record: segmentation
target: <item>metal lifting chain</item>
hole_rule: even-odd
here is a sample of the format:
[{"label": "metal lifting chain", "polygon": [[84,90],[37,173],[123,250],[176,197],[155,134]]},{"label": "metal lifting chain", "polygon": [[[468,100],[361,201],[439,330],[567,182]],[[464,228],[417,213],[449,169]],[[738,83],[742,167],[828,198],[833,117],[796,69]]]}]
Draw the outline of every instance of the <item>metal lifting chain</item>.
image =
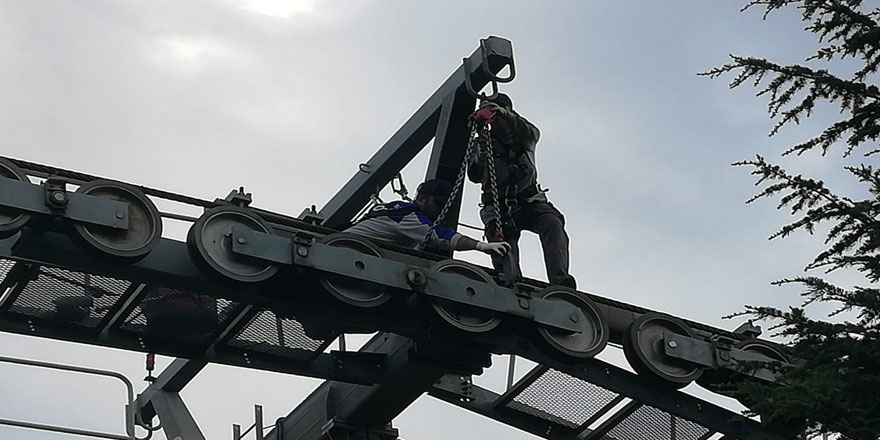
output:
[{"label": "metal lifting chain", "polygon": [[[492,143],[491,126],[487,124],[483,131],[485,138],[485,143],[481,145],[480,154],[484,154],[486,157],[488,171],[489,183],[495,215],[492,220],[495,225],[496,238],[503,240],[503,234],[500,203],[497,186],[497,177],[495,165],[494,148]],[[489,236],[486,240],[492,240]]]},{"label": "metal lifting chain", "polygon": [[455,182],[450,195],[440,213],[427,233],[418,249],[424,249],[430,240],[431,236],[436,228],[445,218],[454,201],[463,185],[467,170],[468,165],[472,156],[475,152],[477,128],[476,124],[471,124],[471,132],[466,151]]}]

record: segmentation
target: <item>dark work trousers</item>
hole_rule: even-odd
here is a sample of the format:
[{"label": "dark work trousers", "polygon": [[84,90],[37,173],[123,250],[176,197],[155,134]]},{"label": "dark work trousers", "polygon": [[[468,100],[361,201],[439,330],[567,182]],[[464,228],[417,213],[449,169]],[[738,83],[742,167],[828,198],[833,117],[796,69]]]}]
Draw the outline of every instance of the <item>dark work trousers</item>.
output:
[{"label": "dark work trousers", "polygon": [[[516,276],[521,276],[520,261],[518,242],[522,231],[526,230],[538,234],[541,242],[548,279],[551,285],[573,285],[573,279],[569,274],[570,255],[569,250],[569,238],[565,230],[565,220],[563,215],[552,203],[544,201],[536,201],[529,203],[521,203],[513,212],[512,217],[516,227],[512,230],[505,227],[504,240],[511,245],[511,254],[515,263]],[[489,241],[499,241],[498,236],[495,232],[495,224],[492,220],[496,214],[492,205],[486,205],[481,210],[481,217],[486,227],[486,236]],[[493,257],[493,265],[496,270],[502,271],[503,258]]]}]

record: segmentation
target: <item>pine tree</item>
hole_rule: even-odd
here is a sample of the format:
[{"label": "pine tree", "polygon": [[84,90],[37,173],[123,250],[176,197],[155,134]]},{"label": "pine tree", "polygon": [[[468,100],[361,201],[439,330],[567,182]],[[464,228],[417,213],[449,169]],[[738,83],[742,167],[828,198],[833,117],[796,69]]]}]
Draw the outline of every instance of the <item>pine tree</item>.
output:
[{"label": "pine tree", "polygon": [[[824,250],[806,264],[804,275],[781,279],[774,284],[803,286],[803,303],[785,310],[747,305],[744,313],[771,322],[778,332],[791,338],[793,354],[800,362],[782,372],[778,387],[752,383],[741,385],[737,392],[752,403],[751,410],[766,417],[787,420],[806,420],[812,432],[839,433],[846,439],[880,439],[880,290],[877,285],[880,275],[880,171],[870,163],[880,151],[877,142],[880,131],[880,89],[874,83],[880,60],[880,9],[866,7],[861,0],[753,0],[742,9],[763,8],[764,17],[784,8],[799,8],[806,30],[816,35],[820,47],[801,65],[782,65],[760,58],[732,56],[730,63],[701,74],[712,78],[732,74],[731,89],[748,83],[758,89],[757,96],[767,98],[769,115],[776,122],[769,135],[809,117],[819,105],[837,108],[843,117],[807,140],[785,150],[782,155],[802,155],[814,152],[829,160],[863,155],[859,165],[843,166],[844,175],[864,185],[866,198],[836,194],[825,182],[792,172],[759,156],[733,165],[749,167],[761,189],[749,202],[766,198],[778,199],[778,209],[787,209],[796,220],[781,227],[770,239],[785,237],[802,230],[812,235],[820,225],[826,229]],[[865,281],[844,288],[827,280],[831,272],[851,272]],[[833,303],[838,307],[830,316],[814,318],[809,307],[821,303]],[[852,66],[853,72],[844,75],[832,73],[829,69],[843,70]]]}]

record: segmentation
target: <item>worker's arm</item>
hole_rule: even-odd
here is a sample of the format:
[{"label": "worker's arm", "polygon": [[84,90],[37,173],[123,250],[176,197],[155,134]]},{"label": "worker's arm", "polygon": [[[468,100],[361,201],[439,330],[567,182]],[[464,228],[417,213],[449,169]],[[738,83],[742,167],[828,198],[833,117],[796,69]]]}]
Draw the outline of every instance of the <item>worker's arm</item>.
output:
[{"label": "worker's arm", "polygon": [[397,228],[397,234],[405,236],[408,241],[420,242],[426,238],[429,247],[446,250],[478,250],[487,254],[501,256],[507,253],[510,247],[508,243],[489,243],[481,242],[461,234],[453,230],[437,226],[431,229],[433,223],[420,211],[406,216],[399,221]]},{"label": "worker's arm", "polygon": [[516,152],[521,154],[530,151],[534,151],[540,136],[540,131],[536,126],[514,111],[503,108],[497,108],[492,122],[493,130],[497,130],[502,138],[507,139],[507,144]]},{"label": "worker's arm", "polygon": [[479,241],[469,237],[462,235],[456,245],[455,250],[477,250],[490,255],[498,256],[502,256],[508,253],[510,249],[509,243],[505,242],[500,242],[490,243]]},{"label": "worker's arm", "polygon": [[521,154],[534,150],[540,137],[540,132],[536,126],[514,111],[503,108],[492,102],[484,102],[471,118],[478,123],[491,123],[493,136],[499,139],[516,153]]},{"label": "worker's arm", "polygon": [[463,235],[452,230],[440,227],[436,227],[433,231],[433,235],[442,241],[447,240],[448,246],[437,246],[444,248],[450,248],[455,251],[476,250],[490,255],[499,256],[505,255],[510,249],[510,245],[505,242],[489,243],[480,241]]}]

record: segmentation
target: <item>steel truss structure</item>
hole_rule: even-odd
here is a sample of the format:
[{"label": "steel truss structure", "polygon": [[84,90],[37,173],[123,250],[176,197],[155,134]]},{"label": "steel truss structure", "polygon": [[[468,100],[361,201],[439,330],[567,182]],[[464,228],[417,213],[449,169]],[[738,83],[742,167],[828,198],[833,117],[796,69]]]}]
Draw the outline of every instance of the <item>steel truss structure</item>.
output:
[{"label": "steel truss structure", "polygon": [[[265,435],[260,420],[254,436],[267,440],[397,439],[392,420],[423,393],[546,439],[563,439],[783,439],[796,437],[799,427],[753,420],[676,390],[695,380],[720,393],[722,383],[739,380],[774,380],[768,362],[789,362],[783,347],[758,339],[753,327],[732,332],[654,312],[637,306],[528,279],[507,285],[496,271],[448,259],[448,255],[415,251],[338,233],[416,154],[434,138],[427,176],[455,180],[471,133],[466,122],[478,99],[476,90],[515,78],[512,46],[508,40],[489,36],[320,211],[311,209],[296,218],[251,207],[250,195],[236,190],[224,199],[208,201],[9,158],[0,161],[0,241],[0,331],[178,357],[134,402],[139,424],[158,417],[168,438],[204,439],[178,393],[208,362],[321,378],[328,380]],[[501,395],[473,384],[471,377],[490,365],[490,354],[511,354],[535,361],[539,365]],[[592,357],[609,343],[622,347],[637,375]],[[162,217],[193,221],[186,243],[161,237]],[[158,212],[151,199],[165,199],[205,208],[200,218]],[[358,352],[331,350],[331,343],[345,333],[378,333]],[[457,226],[460,197],[444,221],[449,228]],[[507,67],[508,77],[497,76]]]}]

